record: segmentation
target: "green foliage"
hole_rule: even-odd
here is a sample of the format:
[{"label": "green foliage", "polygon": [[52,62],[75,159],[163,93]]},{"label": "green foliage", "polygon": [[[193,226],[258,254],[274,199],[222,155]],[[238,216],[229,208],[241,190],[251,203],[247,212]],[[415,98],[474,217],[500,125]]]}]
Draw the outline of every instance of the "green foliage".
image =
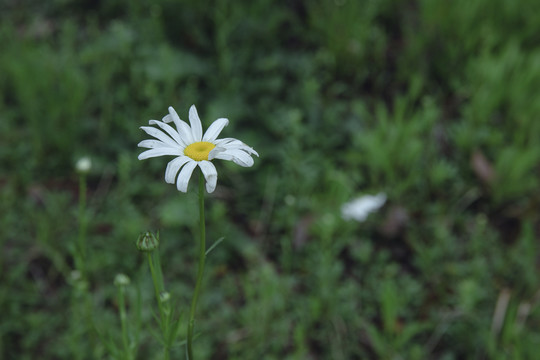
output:
[{"label": "green foliage", "polygon": [[[184,196],[163,181],[167,159],[139,162],[137,143],[144,138],[139,127],[164,115],[171,104],[184,119],[191,104],[196,103],[205,127],[218,116],[232,120],[222,136],[241,138],[261,154],[251,169],[216,161],[219,174],[218,189],[207,201],[207,245],[222,236],[226,239],[209,253],[197,319],[195,349],[201,359],[534,359],[540,340],[539,218],[540,112],[540,53],[535,45],[540,28],[538,0],[375,1],[294,1],[280,4],[267,0],[238,3],[226,1],[30,1],[7,1],[0,6],[0,300],[0,359],[68,359],[121,358],[131,351],[137,359],[161,359],[160,341],[173,345],[158,332],[183,340],[185,328],[173,326],[181,308],[188,309],[195,276],[197,251],[193,234],[197,225],[195,183]],[[163,286],[175,300],[157,323],[154,288],[145,258],[134,245],[140,231],[159,230]],[[80,156],[91,156],[93,166],[87,177],[86,277],[72,272],[79,228],[79,182],[73,165]],[[342,204],[360,195],[386,192],[388,203],[364,223],[346,222],[339,217]],[[128,274],[132,283],[120,292],[112,283],[115,273]],[[181,358],[184,348],[171,346],[171,358]],[[121,332],[120,314],[124,313],[128,330]]]}]

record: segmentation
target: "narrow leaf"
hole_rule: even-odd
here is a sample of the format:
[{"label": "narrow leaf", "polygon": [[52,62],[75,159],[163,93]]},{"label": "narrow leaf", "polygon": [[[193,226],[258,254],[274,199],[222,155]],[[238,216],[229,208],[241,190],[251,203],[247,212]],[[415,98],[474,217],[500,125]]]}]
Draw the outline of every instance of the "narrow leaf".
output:
[{"label": "narrow leaf", "polygon": [[206,256],[218,245],[226,238],[222,237],[220,238],[212,244],[212,246],[206,250],[205,256]]}]

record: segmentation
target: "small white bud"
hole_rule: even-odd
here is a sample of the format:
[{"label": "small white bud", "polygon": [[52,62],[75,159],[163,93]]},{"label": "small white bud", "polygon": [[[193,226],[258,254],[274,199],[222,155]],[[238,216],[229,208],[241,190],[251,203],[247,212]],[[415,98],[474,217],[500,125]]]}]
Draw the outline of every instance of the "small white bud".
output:
[{"label": "small white bud", "polygon": [[169,292],[164,291],[160,293],[160,301],[163,303],[165,303],[169,301],[171,296]]},{"label": "small white bud", "polygon": [[127,275],[119,273],[115,276],[114,283],[115,286],[126,286],[130,284],[130,279]]},{"label": "small white bud", "polygon": [[89,172],[91,168],[92,164],[91,159],[88,157],[81,157],[76,163],[75,167],[77,172],[81,174],[85,174]]}]

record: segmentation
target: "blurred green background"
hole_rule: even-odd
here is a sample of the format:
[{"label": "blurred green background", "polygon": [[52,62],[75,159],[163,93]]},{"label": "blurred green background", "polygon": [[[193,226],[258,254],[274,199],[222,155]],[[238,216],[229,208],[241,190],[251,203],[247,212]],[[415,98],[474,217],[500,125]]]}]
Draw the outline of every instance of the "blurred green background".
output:
[{"label": "blurred green background", "polygon": [[[190,104],[196,104],[205,128],[218,117],[228,117],[231,122],[221,136],[240,138],[261,154],[251,169],[216,160],[219,176],[217,191],[207,199],[207,235],[210,243],[222,235],[227,239],[209,255],[198,314],[196,352],[202,359],[534,359],[540,344],[539,215],[540,115],[540,3],[536,0],[396,0],[230,1],[222,0],[148,1],[0,0],[0,359],[108,359],[107,349],[77,315],[78,304],[71,275],[73,246],[77,235],[78,177],[73,167],[78,158],[89,155],[94,163],[88,178],[88,280],[94,324],[120,343],[117,299],[113,279],[118,272],[129,275],[128,312],[132,322],[140,298],[143,325],[137,359],[160,359],[159,343],[150,333],[155,328],[153,290],[145,258],[134,247],[139,232],[159,229],[165,280],[171,293],[187,311],[195,278],[196,260],[196,181],[185,196],[163,181],[167,158],[137,161],[137,142],[149,137],[138,128],[164,115],[171,104],[185,120]],[[387,193],[387,204],[363,223],[342,220],[341,205],[362,194]],[[184,349],[178,347],[172,358],[182,358]]]}]

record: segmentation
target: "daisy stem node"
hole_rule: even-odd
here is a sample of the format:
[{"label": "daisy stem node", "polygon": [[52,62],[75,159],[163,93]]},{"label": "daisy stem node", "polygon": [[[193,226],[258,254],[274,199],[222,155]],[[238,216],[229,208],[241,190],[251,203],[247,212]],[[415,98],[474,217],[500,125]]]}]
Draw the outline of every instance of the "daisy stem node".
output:
[{"label": "daisy stem node", "polygon": [[194,322],[195,313],[203,277],[206,253],[205,236],[205,226],[204,203],[205,180],[202,171],[199,172],[199,211],[200,219],[199,223],[200,229],[200,244],[198,270],[195,288],[191,304],[188,324],[187,349],[187,356],[188,360],[193,360],[193,351],[192,346]]}]

